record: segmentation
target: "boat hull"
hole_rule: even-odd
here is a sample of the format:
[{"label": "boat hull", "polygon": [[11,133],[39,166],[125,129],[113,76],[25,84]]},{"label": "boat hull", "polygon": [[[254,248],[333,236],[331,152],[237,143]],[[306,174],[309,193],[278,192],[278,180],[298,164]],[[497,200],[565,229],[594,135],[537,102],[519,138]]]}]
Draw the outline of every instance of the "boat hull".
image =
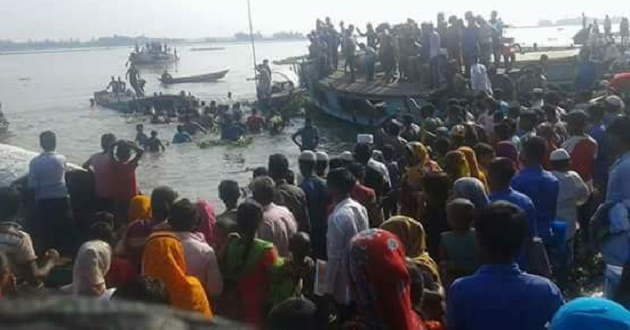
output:
[{"label": "boat hull", "polygon": [[197,109],[200,105],[198,99],[193,96],[174,94],[169,94],[137,98],[129,93],[117,94],[102,91],[94,93],[94,102],[98,105],[102,107],[118,111],[124,113],[144,113],[148,114],[148,110],[154,109],[158,112],[170,112],[173,110],[178,110],[184,108],[190,108]]},{"label": "boat hull", "polygon": [[207,74],[199,75],[184,77],[175,77],[168,79],[158,78],[158,80],[164,84],[190,83],[196,83],[211,82],[219,80],[224,78],[230,70],[224,70],[222,71]]},{"label": "boat hull", "polygon": [[148,53],[132,53],[129,57],[129,62],[135,65],[144,65],[167,64],[171,64],[176,62],[180,59],[176,55],[169,53],[160,53],[156,54]]}]

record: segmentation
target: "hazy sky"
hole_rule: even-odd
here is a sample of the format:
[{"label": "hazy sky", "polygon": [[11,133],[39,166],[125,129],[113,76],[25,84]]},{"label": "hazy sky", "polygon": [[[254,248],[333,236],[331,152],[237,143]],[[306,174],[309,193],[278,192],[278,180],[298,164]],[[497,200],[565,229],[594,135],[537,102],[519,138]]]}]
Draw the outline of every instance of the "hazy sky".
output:
[{"label": "hazy sky", "polygon": [[[144,35],[158,37],[181,37],[192,38],[208,36],[229,36],[238,31],[248,31],[246,0],[16,0],[0,0],[0,39],[13,39],[17,40],[75,38],[85,39],[116,34],[123,35]],[[379,22],[383,21],[398,22],[410,17],[419,21],[433,19],[438,11],[460,15],[468,9],[486,16],[495,8],[504,20],[510,24],[523,25],[536,24],[539,19],[556,19],[579,16],[583,10],[593,16],[602,16],[605,12],[604,8],[618,8],[619,0],[602,0],[595,2],[582,1],[569,3],[561,1],[537,0],[521,0],[509,2],[509,6],[501,6],[501,2],[493,0],[448,0],[436,1],[402,0],[369,1],[363,0],[251,0],[255,29],[267,34],[283,30],[306,32],[311,29],[317,17],[331,16],[336,23],[340,19],[362,26],[368,21]]]}]

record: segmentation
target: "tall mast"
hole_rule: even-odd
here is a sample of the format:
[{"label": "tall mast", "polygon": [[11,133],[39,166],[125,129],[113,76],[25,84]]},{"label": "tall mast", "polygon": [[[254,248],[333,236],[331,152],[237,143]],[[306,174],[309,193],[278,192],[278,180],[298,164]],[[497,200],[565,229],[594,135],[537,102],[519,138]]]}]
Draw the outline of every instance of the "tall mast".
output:
[{"label": "tall mast", "polygon": [[[254,66],[253,67],[254,73],[254,77],[256,77],[257,73],[256,66],[257,65],[256,52],[254,36],[253,31],[253,27],[251,11],[251,7],[250,0],[247,0],[248,15],[249,27],[251,46],[252,47],[253,61]],[[257,87],[257,81],[258,80],[254,79],[254,81]]]}]

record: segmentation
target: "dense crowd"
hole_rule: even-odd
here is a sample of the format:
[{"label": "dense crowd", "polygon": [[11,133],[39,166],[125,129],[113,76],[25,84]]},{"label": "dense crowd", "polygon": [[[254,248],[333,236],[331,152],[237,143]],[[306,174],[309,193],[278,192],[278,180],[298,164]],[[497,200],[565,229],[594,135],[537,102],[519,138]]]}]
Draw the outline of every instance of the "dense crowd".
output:
[{"label": "dense crowd", "polygon": [[[596,81],[573,94],[553,90],[545,84],[543,67],[531,83],[510,95],[497,89],[450,96],[442,112],[430,104],[421,107],[419,119],[409,114],[388,121],[372,134],[359,134],[355,148],[333,157],[318,149],[312,122],[303,130],[296,175],[287,156],[273,153],[265,166],[255,169],[250,183],[222,180],[217,187],[224,209],[219,215],[208,201],[184,199],[170,187],[158,187],[146,195],[137,188],[136,169],[145,151],[133,142],[118,140],[112,133],[102,135],[101,150],[83,164],[84,170],[69,170],[64,157],[56,152],[56,135],[48,130],[40,135],[41,154],[32,160],[28,177],[0,191],[0,293],[4,300],[46,287],[46,294],[62,294],[116,301],[125,300],[169,306],[176,310],[191,312],[209,321],[223,317],[263,329],[327,328],[392,329],[628,329],[630,325],[630,221],[630,117],[618,89],[599,90],[605,95],[590,101]],[[419,33],[412,21],[402,26],[365,31],[369,47],[380,45],[379,56],[403,59],[390,53],[391,36]],[[586,265],[601,258],[604,266],[593,266],[588,282],[602,293],[600,298],[578,297],[592,294],[574,278]],[[487,62],[495,49],[493,31],[484,46],[476,45],[480,62]],[[314,44],[331,37],[334,28],[328,19],[311,37]],[[495,14],[489,22],[466,14],[469,25],[481,30],[484,24],[500,24]],[[325,66],[336,62],[334,48],[324,59]],[[443,19],[438,21],[437,36],[445,26]],[[413,70],[399,74],[412,80]],[[604,274],[603,288],[594,282]],[[463,46],[464,62],[470,63]]]}]

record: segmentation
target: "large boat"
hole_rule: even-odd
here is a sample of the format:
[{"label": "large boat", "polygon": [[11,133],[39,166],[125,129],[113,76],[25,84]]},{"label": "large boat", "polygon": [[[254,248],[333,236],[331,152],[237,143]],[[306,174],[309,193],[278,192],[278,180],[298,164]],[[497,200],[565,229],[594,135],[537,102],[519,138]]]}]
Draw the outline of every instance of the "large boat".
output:
[{"label": "large boat", "polygon": [[168,113],[185,109],[197,109],[200,105],[200,101],[197,97],[183,93],[177,94],[159,94],[151,96],[147,96],[138,98],[133,93],[129,91],[125,93],[113,93],[106,91],[94,92],[93,104],[125,113],[141,113],[148,114],[152,109],[159,113]]},{"label": "large boat", "polygon": [[196,48],[192,48],[189,50],[195,52],[208,51],[218,51],[225,50],[225,47],[200,47]]},{"label": "large boat", "polygon": [[179,59],[176,49],[172,50],[165,44],[154,42],[140,48],[138,47],[129,55],[129,62],[136,65],[168,64],[177,62]]},{"label": "large boat", "polygon": [[158,78],[162,84],[167,84],[188,83],[192,83],[209,82],[216,81],[222,79],[226,76],[230,69],[220,71],[206,74],[189,76],[179,77],[173,77],[169,75]]}]

